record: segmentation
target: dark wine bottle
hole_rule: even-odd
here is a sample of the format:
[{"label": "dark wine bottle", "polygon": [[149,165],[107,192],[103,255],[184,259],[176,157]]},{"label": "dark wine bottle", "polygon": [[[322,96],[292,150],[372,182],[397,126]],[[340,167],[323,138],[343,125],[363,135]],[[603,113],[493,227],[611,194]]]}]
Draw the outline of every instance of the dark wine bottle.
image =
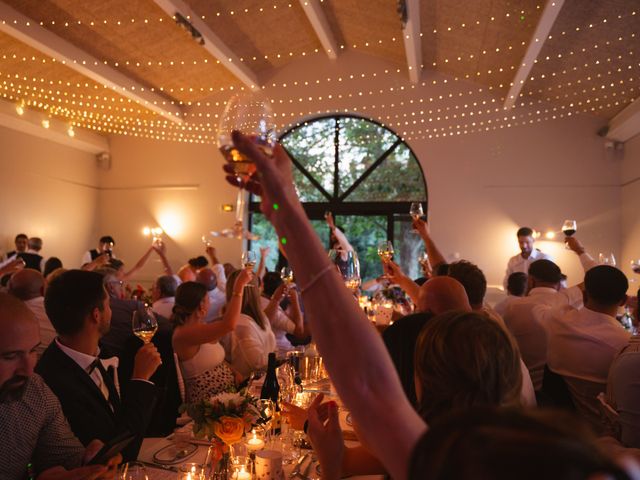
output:
[{"label": "dark wine bottle", "polygon": [[276,434],[279,434],[281,430],[280,423],[280,407],[278,401],[280,388],[276,372],[276,356],[275,352],[270,352],[268,358],[268,365],[267,372],[261,392],[261,398],[270,400],[274,403],[275,410],[272,421],[272,427]]}]

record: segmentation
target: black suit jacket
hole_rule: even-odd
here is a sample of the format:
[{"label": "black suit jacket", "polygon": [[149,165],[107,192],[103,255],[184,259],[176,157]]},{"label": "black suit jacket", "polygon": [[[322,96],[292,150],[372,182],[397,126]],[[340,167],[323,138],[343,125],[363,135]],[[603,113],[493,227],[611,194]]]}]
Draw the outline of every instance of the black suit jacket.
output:
[{"label": "black suit jacket", "polygon": [[120,408],[114,411],[88,373],[58,347],[56,342],[52,342],[42,355],[36,367],[36,372],[41,375],[49,387],[59,399],[66,417],[74,433],[84,445],[97,438],[105,443],[124,431],[136,434],[136,438],[122,453],[125,462],[136,459],[149,422],[155,401],[155,385],[142,381],[131,381],[121,402]]}]

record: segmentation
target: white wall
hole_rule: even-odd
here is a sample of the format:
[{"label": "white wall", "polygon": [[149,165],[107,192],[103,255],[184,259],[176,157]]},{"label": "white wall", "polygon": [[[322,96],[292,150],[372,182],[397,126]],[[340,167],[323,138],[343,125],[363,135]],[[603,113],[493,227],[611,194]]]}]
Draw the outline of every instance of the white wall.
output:
[{"label": "white wall", "polygon": [[624,156],[622,172],[622,203],[621,207],[622,221],[622,260],[621,264],[625,272],[633,281],[631,287],[634,292],[640,287],[638,283],[638,275],[633,273],[630,268],[631,260],[640,259],[640,210],[639,206],[640,192],[640,136],[636,136],[624,144]]},{"label": "white wall", "polygon": [[13,239],[18,232],[43,238],[44,247],[42,252],[44,256],[59,256],[65,266],[78,266],[82,253],[96,243],[96,216],[98,209],[98,174],[94,156],[65,146],[0,127],[0,146],[2,153],[0,161],[0,245],[4,253],[14,249]]}]

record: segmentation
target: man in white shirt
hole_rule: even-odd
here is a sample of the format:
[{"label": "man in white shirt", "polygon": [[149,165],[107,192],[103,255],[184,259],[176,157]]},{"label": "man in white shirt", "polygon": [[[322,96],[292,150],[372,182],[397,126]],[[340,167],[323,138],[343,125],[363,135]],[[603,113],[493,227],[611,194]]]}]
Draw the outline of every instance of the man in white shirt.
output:
[{"label": "man in white shirt", "polygon": [[515,272],[522,272],[527,273],[530,265],[535,261],[540,259],[553,260],[550,256],[542,252],[534,246],[533,230],[528,227],[521,227],[517,232],[517,236],[518,242],[521,252],[509,259],[503,283],[505,290],[507,289],[507,284],[509,276]]},{"label": "man in white shirt", "polygon": [[200,283],[206,287],[210,303],[209,309],[204,320],[205,323],[209,323],[220,316],[220,312],[226,301],[226,296],[224,292],[217,287],[217,277],[211,268],[201,268],[196,275],[196,282]]},{"label": "man in white shirt", "polygon": [[513,301],[526,295],[527,289],[527,273],[521,272],[514,272],[509,276],[507,284],[507,297],[497,303],[494,307],[495,312],[503,317],[508,307]]},{"label": "man in white shirt", "polygon": [[39,357],[57,335],[45,311],[44,302],[44,287],[45,281],[43,275],[38,271],[31,269],[24,269],[14,274],[9,281],[9,293],[23,301],[36,317],[39,325],[41,342],[36,350]]},{"label": "man in white shirt", "polygon": [[616,268],[608,265],[599,265],[589,270],[585,276],[585,307],[580,309],[570,308],[552,311],[547,307],[541,306],[533,312],[542,322],[547,333],[548,342],[547,361],[549,369],[563,377],[568,386],[577,409],[580,414],[597,428],[599,421],[599,415],[597,395],[605,390],[610,367],[614,359],[621,349],[626,346],[631,336],[616,319],[617,309],[627,301],[628,281],[624,274]]},{"label": "man in white shirt", "polygon": [[153,284],[151,292],[153,302],[152,307],[154,312],[168,319],[172,317],[172,310],[175,303],[175,295],[177,287],[177,281],[173,275],[163,275],[157,277]]}]

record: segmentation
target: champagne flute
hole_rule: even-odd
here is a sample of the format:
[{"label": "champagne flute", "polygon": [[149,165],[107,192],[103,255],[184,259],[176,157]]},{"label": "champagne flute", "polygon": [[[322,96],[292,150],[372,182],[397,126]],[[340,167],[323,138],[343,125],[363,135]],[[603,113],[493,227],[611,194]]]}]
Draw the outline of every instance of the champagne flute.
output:
[{"label": "champagne flute", "polygon": [[158,323],[155,314],[147,303],[142,307],[135,310],[132,315],[132,329],[134,334],[146,344],[150,343],[158,328]]},{"label": "champagne flute", "polygon": [[290,286],[293,282],[294,278],[293,274],[293,270],[288,266],[283,266],[280,272],[280,277],[284,283],[288,286]]},{"label": "champagne flute", "polygon": [[[235,180],[238,185],[242,185],[256,173],[256,167],[251,160],[234,147],[231,133],[235,130],[251,136],[258,147],[267,155],[271,155],[276,142],[276,128],[271,103],[261,92],[244,92],[233,96],[227,103],[218,128],[218,147],[227,162],[225,170]],[[245,204],[244,192],[239,189],[237,200],[236,221],[233,227],[219,232],[222,236],[230,236],[241,239],[246,238],[253,240],[260,238],[243,228]]]},{"label": "champagne flute", "polygon": [[378,249],[378,254],[381,259],[383,263],[387,263],[393,259],[394,249],[393,245],[391,241],[384,241],[379,244]]}]

